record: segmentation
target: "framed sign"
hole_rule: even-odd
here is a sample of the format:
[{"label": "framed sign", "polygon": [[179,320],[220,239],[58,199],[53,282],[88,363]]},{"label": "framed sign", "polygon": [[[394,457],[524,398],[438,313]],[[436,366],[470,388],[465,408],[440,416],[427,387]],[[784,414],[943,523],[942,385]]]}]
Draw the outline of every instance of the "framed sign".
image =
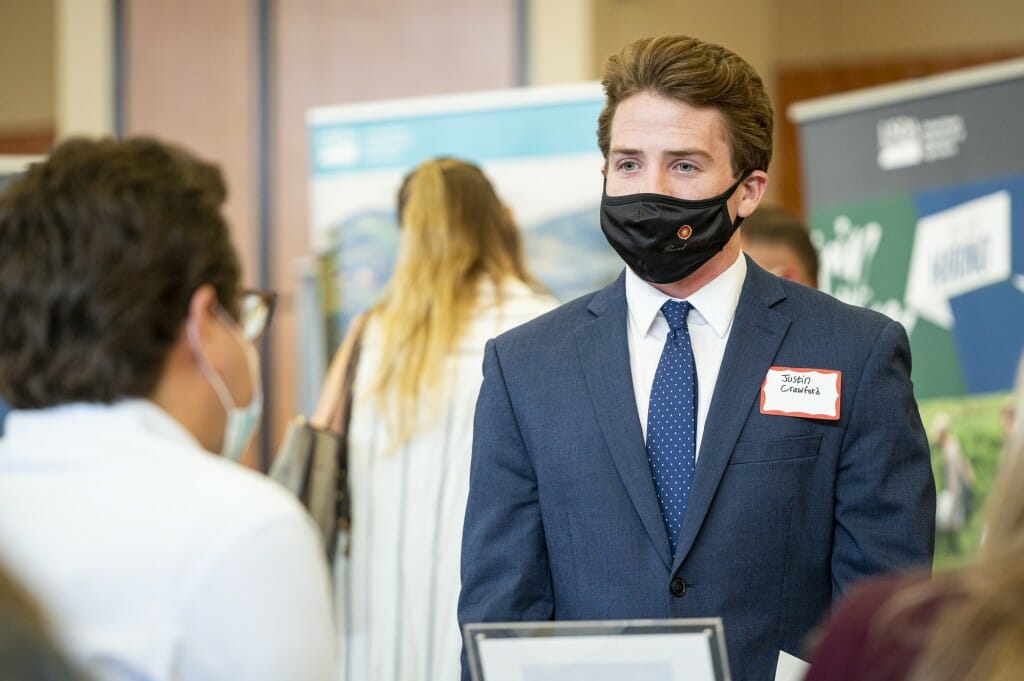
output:
[{"label": "framed sign", "polygon": [[464,638],[473,681],[726,681],[730,679],[722,623],[719,618],[694,619],[528,622],[470,624],[464,626]]}]

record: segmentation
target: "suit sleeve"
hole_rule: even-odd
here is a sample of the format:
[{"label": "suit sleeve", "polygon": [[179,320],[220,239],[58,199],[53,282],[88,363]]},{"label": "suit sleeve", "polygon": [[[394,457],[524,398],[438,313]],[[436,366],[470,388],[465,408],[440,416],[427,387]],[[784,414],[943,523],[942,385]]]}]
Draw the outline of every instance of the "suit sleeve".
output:
[{"label": "suit sleeve", "polygon": [[853,582],[867,575],[917,567],[930,568],[934,551],[935,487],[927,440],[913,393],[909,342],[902,326],[891,320],[878,336],[863,369],[851,406],[851,417],[844,441],[837,473],[835,523],[832,556],[833,595],[837,596]]},{"label": "suit sleeve", "polygon": [[[494,340],[486,345],[483,367],[484,377],[476,408],[469,493],[464,526],[461,562],[461,589],[458,611],[460,625],[491,621],[532,621],[553,619],[554,609],[550,573],[538,495],[537,478],[509,394]],[[462,679],[470,679],[464,645]]]}]

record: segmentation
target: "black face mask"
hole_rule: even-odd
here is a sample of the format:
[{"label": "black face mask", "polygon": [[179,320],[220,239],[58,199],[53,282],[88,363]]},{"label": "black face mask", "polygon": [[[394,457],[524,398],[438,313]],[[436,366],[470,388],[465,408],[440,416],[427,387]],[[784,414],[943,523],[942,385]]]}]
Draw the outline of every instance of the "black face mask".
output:
[{"label": "black face mask", "polygon": [[647,193],[610,197],[603,191],[601,206],[601,228],[610,244],[630,268],[639,276],[649,282],[662,284],[676,282],[689,276],[722,250],[742,222],[742,217],[731,222],[726,202],[752,171],[747,171],[729,189],[717,196],[700,200],[686,200],[664,195]]}]

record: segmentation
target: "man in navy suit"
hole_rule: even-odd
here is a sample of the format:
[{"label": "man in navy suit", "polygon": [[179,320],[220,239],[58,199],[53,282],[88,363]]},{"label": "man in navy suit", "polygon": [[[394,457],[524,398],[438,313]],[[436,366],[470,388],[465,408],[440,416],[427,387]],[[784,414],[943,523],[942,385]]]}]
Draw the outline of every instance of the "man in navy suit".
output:
[{"label": "man in navy suit", "polygon": [[[722,617],[733,678],[752,681],[772,679],[780,651],[800,655],[803,637],[851,583],[870,574],[930,565],[933,549],[935,492],[928,447],[912,391],[908,339],[901,325],[877,313],[849,306],[823,294],[767,273],[740,253],[738,226],[764,196],[772,147],[772,110],[761,80],[748,64],[727,49],[685,36],[639,40],[608,61],[603,80],[607,100],[598,122],[598,140],[605,158],[601,228],[628,266],[614,283],[496,338],[486,347],[483,383],[477,407],[471,479],[463,542],[459,622],[692,617]],[[676,417],[665,400],[685,402]],[[682,310],[683,323],[669,323]]]}]

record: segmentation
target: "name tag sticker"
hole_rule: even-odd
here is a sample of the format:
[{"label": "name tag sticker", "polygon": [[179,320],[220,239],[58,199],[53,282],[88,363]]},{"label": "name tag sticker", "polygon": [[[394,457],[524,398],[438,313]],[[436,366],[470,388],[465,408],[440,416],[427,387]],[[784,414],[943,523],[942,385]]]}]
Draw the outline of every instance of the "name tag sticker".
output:
[{"label": "name tag sticker", "polygon": [[839,420],[840,414],[841,371],[832,370],[783,367],[774,366],[769,368],[761,388],[760,413],[765,414],[831,420]]}]

